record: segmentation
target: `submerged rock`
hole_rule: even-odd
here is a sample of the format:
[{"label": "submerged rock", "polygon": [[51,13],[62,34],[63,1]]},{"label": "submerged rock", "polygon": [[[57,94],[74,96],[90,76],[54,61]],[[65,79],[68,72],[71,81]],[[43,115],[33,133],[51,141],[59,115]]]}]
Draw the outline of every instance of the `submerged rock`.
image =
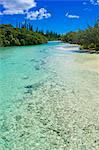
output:
[{"label": "submerged rock", "polygon": [[23,116],[19,115],[15,117],[16,121],[19,121],[23,118],[21,117]]},{"label": "submerged rock", "polygon": [[24,76],[23,79],[26,80],[30,78],[28,76]]},{"label": "submerged rock", "polygon": [[35,66],[35,70],[40,70],[40,66]]},{"label": "submerged rock", "polygon": [[28,85],[24,87],[28,89],[33,88],[33,85]]},{"label": "submerged rock", "polygon": [[34,59],[29,60],[32,62],[38,62],[38,60],[37,60],[33,58]]},{"label": "submerged rock", "polygon": [[41,85],[42,87],[42,83],[38,82],[40,83],[36,83],[32,85],[29,85],[25,86],[25,89],[29,90],[27,92],[27,93],[31,93],[33,89],[34,90],[37,90]]}]

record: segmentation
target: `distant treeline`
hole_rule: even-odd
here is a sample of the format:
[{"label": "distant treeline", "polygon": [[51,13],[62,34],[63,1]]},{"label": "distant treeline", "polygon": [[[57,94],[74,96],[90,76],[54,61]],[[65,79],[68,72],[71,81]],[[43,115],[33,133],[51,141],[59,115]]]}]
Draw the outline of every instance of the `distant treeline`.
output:
[{"label": "distant treeline", "polygon": [[51,31],[46,31],[46,33],[43,32],[45,31],[41,31],[37,28],[38,29],[34,30],[33,27],[30,23],[25,22],[23,23],[17,23],[17,26],[15,27],[11,26],[13,25],[7,24],[1,24],[0,27],[0,46],[20,46],[31,45],[35,45],[45,43],[47,43],[48,40],[56,40],[58,39],[60,35],[56,34],[58,33],[54,33]]},{"label": "distant treeline", "polygon": [[94,26],[95,27],[91,27],[89,26],[86,30],[75,32],[70,32],[62,36],[61,39],[62,41],[71,43],[72,44],[77,44],[81,45],[82,50],[83,49],[87,49],[92,50],[99,51],[99,20],[97,20]]}]

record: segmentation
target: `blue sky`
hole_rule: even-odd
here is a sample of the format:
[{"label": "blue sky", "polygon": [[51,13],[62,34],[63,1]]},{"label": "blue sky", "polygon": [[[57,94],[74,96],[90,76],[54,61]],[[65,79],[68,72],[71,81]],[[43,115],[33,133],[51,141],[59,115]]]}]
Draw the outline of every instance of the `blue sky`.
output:
[{"label": "blue sky", "polygon": [[17,21],[22,22],[24,22],[25,19],[32,24],[33,24],[34,28],[39,27],[39,29],[47,30],[52,30],[59,33],[63,33],[80,29],[84,29],[89,25],[94,25],[95,21],[95,20],[99,19],[99,0],[0,0],[0,24],[7,24],[9,23],[15,25]]}]

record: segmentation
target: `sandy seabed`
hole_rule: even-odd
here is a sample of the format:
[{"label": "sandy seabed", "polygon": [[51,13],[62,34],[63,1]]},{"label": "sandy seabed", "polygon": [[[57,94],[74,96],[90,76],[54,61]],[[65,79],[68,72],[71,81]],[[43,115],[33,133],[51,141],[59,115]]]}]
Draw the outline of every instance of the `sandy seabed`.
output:
[{"label": "sandy seabed", "polygon": [[[7,111],[7,115],[4,120],[3,114],[0,116],[0,120],[3,120],[0,125],[0,150],[99,150],[99,70],[97,62],[99,56],[87,54],[71,54],[55,53],[54,56],[50,56],[47,60],[47,68],[49,71],[49,76],[35,84],[27,85],[24,89],[24,95],[21,101],[19,100],[14,104],[10,106]],[[91,63],[92,61],[92,67]]]}]

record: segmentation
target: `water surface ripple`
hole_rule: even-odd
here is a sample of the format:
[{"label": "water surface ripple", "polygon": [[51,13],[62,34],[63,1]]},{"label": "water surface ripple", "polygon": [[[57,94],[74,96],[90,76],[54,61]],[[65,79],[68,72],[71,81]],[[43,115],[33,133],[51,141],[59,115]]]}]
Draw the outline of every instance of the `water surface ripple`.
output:
[{"label": "water surface ripple", "polygon": [[58,42],[50,42],[47,44],[36,46],[14,47],[0,48],[0,150],[99,150],[99,55],[94,54],[82,53],[77,53],[77,46],[73,46],[69,44],[66,44]]}]

